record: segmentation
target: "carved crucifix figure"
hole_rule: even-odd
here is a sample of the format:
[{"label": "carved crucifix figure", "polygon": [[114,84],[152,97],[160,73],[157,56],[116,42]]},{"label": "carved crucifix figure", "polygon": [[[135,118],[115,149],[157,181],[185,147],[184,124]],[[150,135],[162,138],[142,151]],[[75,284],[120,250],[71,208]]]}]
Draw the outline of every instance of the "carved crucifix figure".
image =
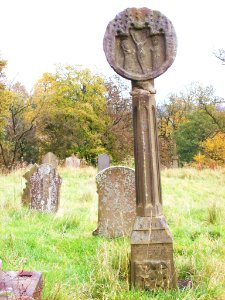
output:
[{"label": "carved crucifix figure", "polygon": [[[133,124],[134,130],[135,181],[136,189],[136,216],[131,237],[131,263],[130,272],[131,284],[137,287],[146,289],[169,288],[176,287],[176,278],[173,259],[173,244],[172,237],[165,219],[163,215],[160,174],[160,169],[156,115],[154,79],[166,71],[173,62],[176,54],[176,36],[171,22],[160,12],[151,10],[147,8],[135,9],[137,8],[129,8],[118,14],[115,19],[110,22],[107,28],[104,39],[104,49],[108,62],[115,71],[122,76],[132,81]],[[121,40],[126,35],[126,50],[121,44]],[[125,54],[132,54],[128,61]]]},{"label": "carved crucifix figure", "polygon": [[147,42],[148,35],[148,31],[144,28],[143,30],[138,30],[132,29],[130,30],[130,34],[135,45],[136,49],[136,54],[137,60],[143,74],[145,74],[147,70],[147,65],[145,61],[146,54],[145,50],[145,46]]}]

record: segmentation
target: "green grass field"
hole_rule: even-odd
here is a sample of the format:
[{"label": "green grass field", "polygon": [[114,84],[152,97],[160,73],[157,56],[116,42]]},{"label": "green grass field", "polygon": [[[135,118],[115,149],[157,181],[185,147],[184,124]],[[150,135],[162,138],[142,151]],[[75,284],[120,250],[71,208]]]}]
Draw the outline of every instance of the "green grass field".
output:
[{"label": "green grass field", "polygon": [[95,182],[96,169],[90,167],[76,171],[62,169],[58,169],[63,181],[61,191],[61,199],[60,208],[56,215],[31,211],[21,206],[21,193],[26,181],[21,176],[26,172],[21,170],[7,175],[0,175],[0,257],[3,261],[3,270],[35,270],[43,272],[44,282],[43,300],[98,299],[125,299],[129,300],[144,299],[184,299],[188,300],[197,299],[208,299],[225,300],[225,170],[204,170],[200,171],[192,169],[164,170],[162,174],[162,182],[164,205],[164,213],[174,238],[174,252],[177,274],[179,279],[191,279],[194,287],[181,290],[151,292],[129,289],[128,274],[129,255],[130,247],[128,238],[109,239],[92,236],[92,231],[97,227],[97,198]]}]

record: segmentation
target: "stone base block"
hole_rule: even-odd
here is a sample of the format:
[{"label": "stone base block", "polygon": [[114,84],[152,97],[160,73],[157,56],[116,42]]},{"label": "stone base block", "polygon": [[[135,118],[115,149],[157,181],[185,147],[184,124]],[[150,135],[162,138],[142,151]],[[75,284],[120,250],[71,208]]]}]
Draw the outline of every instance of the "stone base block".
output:
[{"label": "stone base block", "polygon": [[8,271],[0,271],[0,300],[40,300],[43,286],[42,274],[39,272],[30,272],[24,271],[20,272]]},{"label": "stone base block", "polygon": [[176,277],[173,259],[173,244],[172,237],[164,217],[160,216],[161,217],[137,217],[134,225],[131,237],[131,254],[130,277],[131,285],[143,289],[154,290],[160,288],[165,289],[174,288],[177,286]]}]

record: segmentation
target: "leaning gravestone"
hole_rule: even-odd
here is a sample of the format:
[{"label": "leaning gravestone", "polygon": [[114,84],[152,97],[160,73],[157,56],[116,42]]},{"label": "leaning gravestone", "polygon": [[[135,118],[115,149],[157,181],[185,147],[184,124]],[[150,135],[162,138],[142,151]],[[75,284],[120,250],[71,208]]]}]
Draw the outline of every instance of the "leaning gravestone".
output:
[{"label": "leaning gravestone", "polygon": [[159,153],[157,131],[154,79],[166,71],[174,61],[176,53],[176,35],[171,21],[161,13],[147,8],[128,8],[120,13],[108,24],[104,38],[104,49],[108,62],[115,71],[122,76],[132,81],[132,95],[134,138],[135,174],[136,192],[136,218],[131,236],[131,259],[130,272],[131,284],[140,288],[153,290],[159,288],[165,289],[177,286],[173,257],[173,240],[164,216],[163,217],[162,204]]},{"label": "leaning gravestone", "polygon": [[52,166],[53,166],[53,168],[57,169],[59,162],[59,161],[56,155],[55,156],[52,152],[48,152],[47,154],[42,157],[42,164],[48,164]]},{"label": "leaning gravestone", "polygon": [[78,168],[80,167],[80,163],[81,163],[80,159],[78,158],[73,154],[71,156],[66,158],[65,161],[65,167],[70,168]]},{"label": "leaning gravestone", "polygon": [[135,198],[135,174],[133,169],[127,167],[119,166],[113,166],[115,167],[110,167],[99,172],[96,177],[97,189],[99,199],[98,208],[98,228],[92,233],[95,235],[99,235],[111,238],[121,236],[130,236],[135,218],[136,214],[135,207],[136,209]]},{"label": "leaning gravestone", "polygon": [[23,204],[27,205],[31,209],[33,209],[45,212],[55,212],[58,210],[59,202],[60,187],[62,181],[60,177],[56,172],[55,168],[48,164],[43,164],[40,166],[35,165],[29,172],[27,172],[24,176],[27,181],[22,197]]},{"label": "leaning gravestone", "polygon": [[110,158],[108,154],[99,154],[98,157],[98,172],[102,171],[102,170],[107,168],[110,167]]},{"label": "leaning gravestone", "polygon": [[30,179],[33,174],[37,171],[38,167],[38,165],[36,164],[32,165],[31,164],[29,171],[26,172],[23,176],[26,180],[26,185],[24,189],[23,190],[22,198],[22,202],[24,205],[29,207],[31,202],[31,183]]}]

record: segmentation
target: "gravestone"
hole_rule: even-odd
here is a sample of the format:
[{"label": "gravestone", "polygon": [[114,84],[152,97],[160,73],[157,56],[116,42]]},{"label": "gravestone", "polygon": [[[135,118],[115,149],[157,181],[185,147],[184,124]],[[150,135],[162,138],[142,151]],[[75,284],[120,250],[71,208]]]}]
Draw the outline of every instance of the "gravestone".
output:
[{"label": "gravestone", "polygon": [[39,272],[30,272],[24,271],[20,272],[8,271],[0,271],[0,299],[3,300],[41,300],[41,296],[43,287],[43,283],[42,274]]},{"label": "gravestone", "polygon": [[51,165],[47,164],[43,164],[40,166],[34,165],[32,169],[24,175],[25,179],[27,180],[25,189],[23,193],[22,200],[23,204],[28,205],[30,209],[33,209],[45,212],[55,212],[58,210],[59,202],[60,187],[62,181],[60,177],[56,172],[55,168]]},{"label": "gravestone", "polygon": [[22,200],[22,204],[29,207],[31,202],[31,184],[30,179],[33,174],[37,171],[38,167],[38,165],[36,164],[32,165],[30,165],[30,167],[29,171],[28,171],[22,176],[26,179],[25,188],[23,189]]},{"label": "gravestone", "polygon": [[70,168],[79,168],[80,166],[80,159],[78,158],[73,154],[71,156],[66,158],[65,161],[65,167]]},{"label": "gravestone", "polygon": [[169,19],[159,12],[146,8],[128,8],[116,16],[108,25],[105,33],[103,45],[107,60],[113,69],[120,75],[132,81],[132,97],[134,140],[135,172],[136,196],[136,211],[137,215],[134,224],[131,236],[131,256],[130,273],[131,285],[145,289],[153,290],[159,288],[166,289],[176,287],[177,284],[173,258],[173,240],[164,216],[162,209],[162,203],[159,156],[155,98],[154,79],[166,71],[174,61],[176,53],[176,35],[172,24]]},{"label": "gravestone", "polygon": [[110,167],[110,158],[108,154],[99,154],[98,157],[98,172],[100,172],[100,171],[109,167]]},{"label": "gravestone", "polygon": [[113,166],[115,167],[110,167],[99,172],[96,177],[97,189],[99,199],[98,208],[98,228],[92,233],[95,235],[99,235],[111,238],[121,236],[130,236],[132,229],[134,220],[136,215],[135,192],[135,174],[133,169],[127,167],[121,166]]},{"label": "gravestone", "polygon": [[59,161],[56,155],[55,156],[52,152],[48,152],[47,154],[42,157],[42,164],[48,164],[52,166],[53,166],[53,168],[57,169],[59,162]]},{"label": "gravestone", "polygon": [[83,157],[80,161],[80,166],[81,168],[85,168],[87,165],[87,163],[85,159]]}]

